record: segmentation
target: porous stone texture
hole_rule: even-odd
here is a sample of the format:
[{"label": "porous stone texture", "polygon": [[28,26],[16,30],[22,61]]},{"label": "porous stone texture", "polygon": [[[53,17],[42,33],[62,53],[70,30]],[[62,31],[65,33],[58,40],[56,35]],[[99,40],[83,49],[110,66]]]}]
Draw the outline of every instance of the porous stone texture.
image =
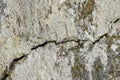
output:
[{"label": "porous stone texture", "polygon": [[120,0],[0,0],[0,80],[120,80]]}]

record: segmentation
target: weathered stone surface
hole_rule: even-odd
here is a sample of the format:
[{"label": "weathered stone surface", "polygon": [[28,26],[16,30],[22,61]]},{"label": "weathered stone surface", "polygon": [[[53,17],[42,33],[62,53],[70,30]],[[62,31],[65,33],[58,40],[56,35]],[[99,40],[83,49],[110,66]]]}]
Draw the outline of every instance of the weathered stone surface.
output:
[{"label": "weathered stone surface", "polygon": [[120,7],[120,0],[0,0],[0,80],[120,80]]}]

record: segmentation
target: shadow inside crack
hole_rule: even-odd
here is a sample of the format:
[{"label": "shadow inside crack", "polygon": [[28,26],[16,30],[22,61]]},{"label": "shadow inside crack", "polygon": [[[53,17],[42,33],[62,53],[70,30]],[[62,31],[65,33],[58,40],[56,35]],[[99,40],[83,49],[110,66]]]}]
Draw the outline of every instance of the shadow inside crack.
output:
[{"label": "shadow inside crack", "polygon": [[21,57],[13,59],[14,60],[10,63],[9,70],[6,66],[6,69],[3,74],[3,76],[0,80],[6,80],[9,76],[10,78],[10,76],[12,72],[15,68],[15,64],[19,62],[21,60],[27,57],[27,55],[23,54]]}]

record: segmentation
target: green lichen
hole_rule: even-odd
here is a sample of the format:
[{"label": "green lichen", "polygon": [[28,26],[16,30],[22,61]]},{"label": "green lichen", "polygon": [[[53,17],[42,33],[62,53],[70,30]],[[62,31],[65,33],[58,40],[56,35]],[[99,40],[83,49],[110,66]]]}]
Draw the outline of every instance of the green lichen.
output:
[{"label": "green lichen", "polygon": [[113,44],[113,37],[108,36],[106,40],[106,43],[109,45]]},{"label": "green lichen", "polygon": [[4,41],[2,35],[0,33],[0,45],[1,47]]},{"label": "green lichen", "polygon": [[89,21],[92,25],[93,19],[92,15],[89,19]]},{"label": "green lichen", "polygon": [[78,57],[76,53],[75,55],[75,59],[74,57],[75,61],[74,66],[73,66],[71,71],[72,73],[73,80],[79,80],[77,79],[83,80],[87,80],[88,79],[87,70],[85,68],[85,64],[82,63],[79,56]]},{"label": "green lichen", "polygon": [[82,4],[83,7],[81,11],[81,15],[82,19],[86,19],[84,18],[88,17],[88,15],[92,14],[92,13],[94,9],[94,0],[88,0],[87,4],[85,3]]},{"label": "green lichen", "polygon": [[82,24],[81,27],[83,31],[87,31],[88,29],[86,24]]},{"label": "green lichen", "polygon": [[111,45],[115,42],[113,41],[120,40],[120,36],[116,36],[112,35],[114,36],[108,36],[107,34],[106,39],[106,43],[110,49]]},{"label": "green lichen", "polygon": [[74,51],[77,52],[75,51],[79,52],[79,50],[82,45],[78,45],[76,46],[69,49],[69,50]]},{"label": "green lichen", "polygon": [[120,40],[120,36],[117,36],[114,35],[110,36],[106,36],[109,41],[114,39],[119,40]]},{"label": "green lichen", "polygon": [[112,77],[108,80],[115,80],[118,76],[119,78],[120,72],[119,73],[120,65],[119,63],[120,61],[120,56],[118,54],[117,56],[113,53],[115,52],[109,52],[108,55],[109,53],[108,60],[108,65],[109,63],[108,67],[109,65],[107,72],[107,74],[111,76]]},{"label": "green lichen", "polygon": [[89,0],[86,2],[82,3],[82,10],[80,10],[80,16],[78,20],[82,19],[83,20],[83,24],[81,25],[80,25],[83,31],[87,31],[88,29],[87,25],[86,25],[84,20],[88,17],[88,20],[92,25],[93,19],[92,15],[91,15],[94,10],[94,0]]},{"label": "green lichen", "polygon": [[[106,80],[114,80],[119,77],[120,73],[119,71],[120,67],[120,63],[119,65],[120,59],[120,55],[118,54],[117,56],[115,53],[111,48],[111,45],[115,43],[114,42],[117,40],[120,40],[120,36],[111,35],[113,36],[111,36],[107,35],[106,38],[106,43],[108,46],[107,50],[108,52],[108,62],[109,66],[108,64],[108,70],[106,71],[107,75],[112,76],[108,79]],[[118,52],[120,52],[120,47],[119,47],[115,50]]]},{"label": "green lichen", "polygon": [[120,36],[113,36],[116,40],[120,40]]}]

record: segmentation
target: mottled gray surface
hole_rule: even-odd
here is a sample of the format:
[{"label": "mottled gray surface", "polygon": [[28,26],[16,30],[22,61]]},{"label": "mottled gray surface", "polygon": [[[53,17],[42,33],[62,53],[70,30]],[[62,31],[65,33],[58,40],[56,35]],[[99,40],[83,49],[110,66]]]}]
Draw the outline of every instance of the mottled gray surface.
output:
[{"label": "mottled gray surface", "polygon": [[120,7],[120,0],[0,0],[0,80],[120,80]]}]

